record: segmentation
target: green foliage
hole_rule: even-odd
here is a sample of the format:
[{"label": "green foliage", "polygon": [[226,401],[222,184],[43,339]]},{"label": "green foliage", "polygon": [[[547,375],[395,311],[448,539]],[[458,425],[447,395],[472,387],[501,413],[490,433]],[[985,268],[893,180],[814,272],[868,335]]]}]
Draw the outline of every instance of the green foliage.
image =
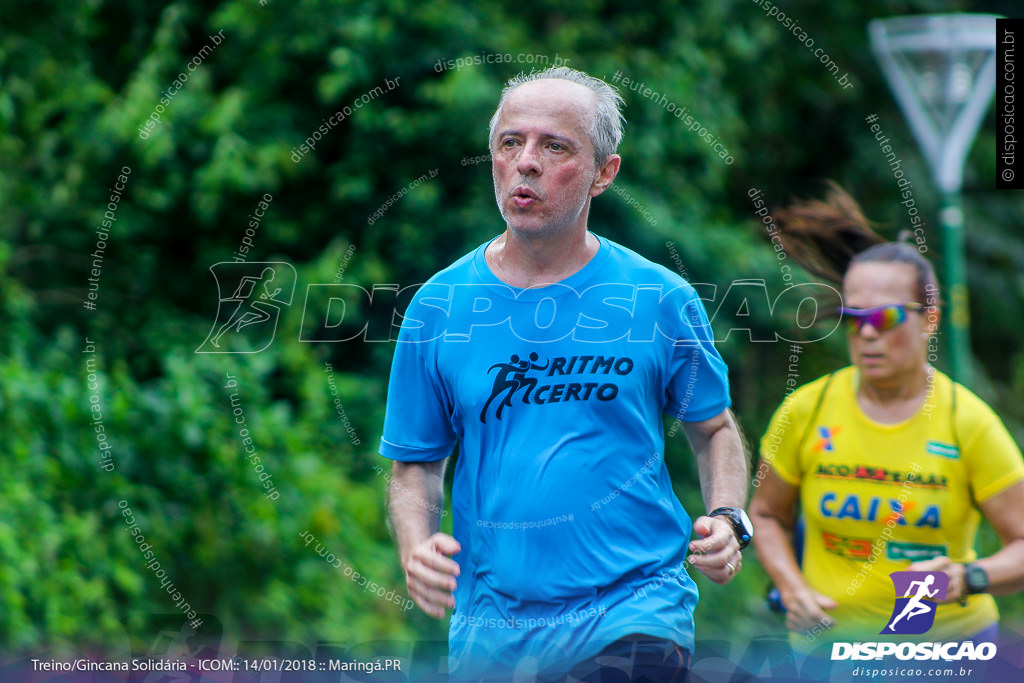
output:
[{"label": "green foliage", "polygon": [[[938,0],[844,4],[795,1],[788,10],[856,83],[844,91],[816,58],[753,2],[570,3],[551,0],[523,9],[484,3],[325,0],[119,3],[34,3],[32,12],[0,10],[0,207],[0,453],[7,470],[0,482],[0,648],[20,652],[60,646],[109,651],[131,635],[144,650],[165,614],[179,612],[139,553],[117,503],[126,500],[161,564],[190,605],[241,637],[299,642],[445,638],[442,624],[371,596],[301,541],[303,531],[375,582],[404,594],[404,579],[384,522],[384,481],[374,469],[392,345],[299,342],[305,285],[332,282],[350,244],[356,248],[343,274],[347,284],[418,283],[500,230],[488,165],[463,161],[487,153],[486,126],[504,80],[531,64],[499,62],[438,70],[440,61],[501,53],[558,56],[595,75],[639,80],[705,125],[736,159],[730,166],[663,104],[625,87],[627,125],[619,184],[650,214],[655,226],[612,191],[594,201],[591,228],[675,269],[665,243],[673,243],[692,282],[717,285],[718,297],[708,304],[721,344],[731,368],[734,402],[746,431],[756,441],[785,390],[788,345],[749,340],[793,331],[793,321],[761,304],[745,311],[720,304],[733,279],[764,278],[771,300],[784,290],[781,271],[746,192],[760,187],[772,205],[819,191],[826,176],[846,184],[892,237],[906,217],[864,117],[877,112],[902,153],[932,227],[938,224],[929,175],[867,48],[866,21],[879,15],[950,10]],[[1019,235],[1020,196],[990,193],[994,164],[991,119],[977,141],[965,192],[974,347],[983,376],[978,388],[1022,438],[1024,355],[1018,322],[1024,314],[1024,250]],[[294,263],[300,284],[270,349],[255,354],[196,355],[218,308],[210,265],[233,258],[264,192],[273,196],[247,259]],[[703,584],[697,633],[734,638],[764,632],[763,577],[749,556],[746,570],[730,590]],[[96,311],[84,310],[101,222],[122,166],[131,170],[105,245]],[[803,383],[846,362],[840,338],[809,345],[799,367]],[[690,510],[699,510],[695,466],[678,437],[667,454],[681,496]],[[281,497],[269,500],[246,453],[229,395],[236,390],[254,444]],[[179,76],[220,30],[224,37],[174,93],[146,137],[139,132]],[[104,472],[91,405],[95,393],[116,469]],[[435,168],[438,177],[415,188],[371,224],[367,219],[393,195]],[[329,116],[352,107],[297,163],[294,154]],[[335,410],[324,364],[328,362],[355,439]],[[357,100],[390,80],[399,84],[358,106]],[[999,3],[959,3],[954,8],[1001,11]],[[86,367],[86,338],[95,345],[95,368]]]}]

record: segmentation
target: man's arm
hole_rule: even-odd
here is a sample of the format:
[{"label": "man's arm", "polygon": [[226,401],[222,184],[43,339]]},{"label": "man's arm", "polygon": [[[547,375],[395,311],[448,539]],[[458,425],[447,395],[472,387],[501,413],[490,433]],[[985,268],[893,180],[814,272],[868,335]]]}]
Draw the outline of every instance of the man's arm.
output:
[{"label": "man's arm", "polygon": [[439,532],[443,497],[443,479],[447,459],[429,462],[394,462],[392,477],[388,490],[388,505],[390,526],[399,549],[402,566],[405,572],[409,595],[424,612],[438,618],[444,618],[446,609],[454,607],[454,591],[460,566],[449,557],[461,551],[460,545],[452,536]]},{"label": "man's arm", "polygon": [[[696,457],[703,500],[708,511],[721,507],[745,508],[749,478],[748,460],[742,437],[731,411],[727,410],[703,422],[682,423]],[[722,584],[728,583],[739,569],[741,558],[739,547],[732,525],[723,518],[701,516],[694,521],[694,529],[703,539],[690,542],[690,563],[714,582]]]}]

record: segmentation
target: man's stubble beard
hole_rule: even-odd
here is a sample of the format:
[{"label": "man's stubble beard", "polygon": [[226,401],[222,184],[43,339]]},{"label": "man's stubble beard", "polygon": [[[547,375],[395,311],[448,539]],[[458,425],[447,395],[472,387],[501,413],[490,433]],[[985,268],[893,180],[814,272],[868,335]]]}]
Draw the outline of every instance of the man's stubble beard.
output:
[{"label": "man's stubble beard", "polygon": [[[575,193],[583,197],[577,208],[567,219],[564,223],[554,225],[546,224],[538,229],[528,231],[530,235],[547,234],[558,234],[570,231],[578,218],[587,207],[587,203],[590,198],[589,189],[596,177],[596,173],[591,179],[573,189]],[[513,227],[513,216],[507,215],[505,200],[497,178],[492,176],[495,198],[499,212],[508,230],[512,232],[520,232],[518,228]],[[538,189],[530,182],[520,177],[520,181],[510,187],[517,187],[521,185],[528,187],[539,193]]]}]

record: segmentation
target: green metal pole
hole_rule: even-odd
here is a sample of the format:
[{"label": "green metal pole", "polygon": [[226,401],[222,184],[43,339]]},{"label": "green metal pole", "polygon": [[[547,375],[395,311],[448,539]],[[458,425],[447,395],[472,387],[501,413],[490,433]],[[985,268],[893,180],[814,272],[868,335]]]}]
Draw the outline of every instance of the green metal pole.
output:
[{"label": "green metal pole", "polygon": [[967,292],[966,263],[964,253],[962,201],[958,192],[944,192],[942,196],[942,207],[940,217],[944,238],[944,261],[947,291],[949,292],[949,305],[946,310],[946,325],[951,375],[954,380],[970,387],[971,379],[969,328],[970,322]]}]

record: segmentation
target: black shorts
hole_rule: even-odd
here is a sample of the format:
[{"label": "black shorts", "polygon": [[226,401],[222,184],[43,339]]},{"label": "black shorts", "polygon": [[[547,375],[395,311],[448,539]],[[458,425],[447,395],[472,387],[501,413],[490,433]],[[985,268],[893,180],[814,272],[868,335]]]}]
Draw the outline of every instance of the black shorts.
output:
[{"label": "black shorts", "polygon": [[549,683],[687,683],[690,663],[690,652],[672,641],[641,634],[636,634],[613,642],[596,655],[574,666],[569,673],[539,679]]}]

